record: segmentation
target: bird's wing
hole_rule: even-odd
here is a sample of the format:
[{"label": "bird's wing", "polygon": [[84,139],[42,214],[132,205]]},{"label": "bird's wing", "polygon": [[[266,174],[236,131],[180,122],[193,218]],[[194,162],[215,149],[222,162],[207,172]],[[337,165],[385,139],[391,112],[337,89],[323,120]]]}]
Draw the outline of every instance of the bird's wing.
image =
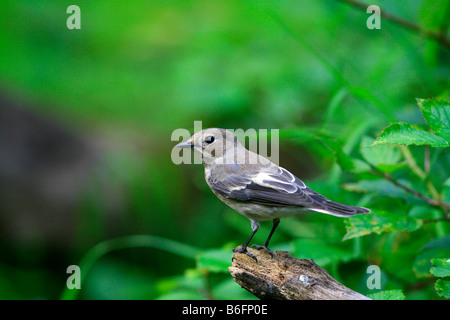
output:
[{"label": "bird's wing", "polygon": [[299,179],[283,168],[279,168],[277,172],[270,172],[262,171],[254,172],[250,171],[227,174],[217,175],[213,173],[212,177],[219,177],[215,179],[210,179],[209,184],[213,190],[226,198],[230,199],[274,206],[303,206],[308,207],[314,202],[308,195],[306,185]]},{"label": "bird's wing", "polygon": [[213,179],[209,179],[208,183],[213,190],[224,197],[233,200],[278,207],[301,207],[324,213],[340,216],[348,216],[356,214],[369,212],[368,209],[350,206],[334,202],[330,200],[309,188],[298,178],[284,168],[278,167],[274,170],[272,166],[271,170],[259,171],[250,171],[244,170],[236,173],[232,173],[228,170],[221,168],[222,172],[219,174],[212,174]]}]

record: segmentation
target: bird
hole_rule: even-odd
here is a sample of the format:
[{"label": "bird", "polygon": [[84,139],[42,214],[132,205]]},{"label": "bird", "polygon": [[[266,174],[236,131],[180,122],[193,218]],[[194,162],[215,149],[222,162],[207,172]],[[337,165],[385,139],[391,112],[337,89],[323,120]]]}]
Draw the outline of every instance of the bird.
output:
[{"label": "bird", "polygon": [[287,170],[275,164],[268,159],[258,154],[248,150],[240,143],[232,131],[219,128],[209,128],[197,132],[186,141],[175,145],[179,148],[190,148],[200,153],[204,169],[206,182],[214,194],[223,202],[243,216],[249,219],[251,223],[252,233],[245,243],[232,251],[245,254],[257,261],[257,258],[246,249],[260,226],[259,222],[272,220],[272,228],[267,239],[263,245],[251,245],[257,249],[265,249],[273,258],[273,252],[267,247],[279,223],[280,219],[306,212],[317,212],[340,217],[349,217],[359,214],[371,213],[369,209],[335,202],[309,188],[303,181]]}]

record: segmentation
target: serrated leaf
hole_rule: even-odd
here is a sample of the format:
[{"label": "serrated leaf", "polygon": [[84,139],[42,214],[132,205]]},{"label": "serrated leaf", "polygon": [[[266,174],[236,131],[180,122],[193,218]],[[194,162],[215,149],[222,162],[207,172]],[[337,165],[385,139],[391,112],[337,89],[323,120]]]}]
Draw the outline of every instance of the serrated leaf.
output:
[{"label": "serrated leaf", "polygon": [[383,290],[385,291],[381,291],[374,293],[368,294],[367,296],[372,299],[375,300],[405,300],[406,298],[403,293],[402,290]]},{"label": "serrated leaf", "polygon": [[377,211],[369,214],[359,215],[354,216],[346,220],[346,228],[347,232],[343,239],[345,240],[366,235],[373,233],[380,234],[385,232],[398,231],[415,231],[422,225],[422,221],[405,215],[398,214],[382,211]]},{"label": "serrated leaf", "polygon": [[435,277],[439,277],[443,278],[446,277],[450,277],[450,259],[432,259],[432,266],[430,270],[430,271]]},{"label": "serrated leaf", "polygon": [[449,143],[443,138],[434,134],[418,129],[417,129],[406,123],[398,122],[390,125],[383,130],[377,138],[373,145],[393,144],[406,145],[428,145],[432,147],[436,147],[443,148],[449,147]]},{"label": "serrated leaf", "polygon": [[448,142],[450,142],[450,102],[443,99],[430,99],[426,100],[422,99],[417,99],[418,104],[427,123],[434,132],[438,135],[443,138]]},{"label": "serrated leaf", "polygon": [[450,298],[450,281],[443,279],[439,279],[435,284],[435,289],[438,295],[446,298]]}]

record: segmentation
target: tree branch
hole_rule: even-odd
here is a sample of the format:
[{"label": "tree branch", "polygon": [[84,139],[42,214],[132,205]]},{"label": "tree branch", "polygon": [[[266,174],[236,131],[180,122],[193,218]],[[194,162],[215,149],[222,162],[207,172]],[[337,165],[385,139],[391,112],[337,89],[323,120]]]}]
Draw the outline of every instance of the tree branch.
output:
[{"label": "tree branch", "polygon": [[289,300],[370,300],[370,299],[344,286],[333,278],[322,268],[309,259],[297,259],[293,257],[288,253],[283,251],[275,251],[273,258],[264,250],[258,250],[247,248],[259,260],[257,261],[242,253],[234,253],[232,265],[229,270],[235,281],[244,288],[260,299]]},{"label": "tree branch", "polygon": [[412,194],[416,197],[421,199],[425,201],[429,204],[433,206],[438,207],[446,211],[450,210],[450,204],[430,198],[421,193],[414,190],[410,188],[398,181],[393,178],[389,173],[381,172],[377,170],[372,167],[371,172],[376,175],[381,177],[387,180],[393,184],[401,188],[407,192]]},{"label": "tree branch", "polygon": [[[424,36],[435,40],[445,47],[450,47],[450,40],[446,36],[445,32],[436,32],[432,30],[423,29],[420,25],[404,19],[390,13],[385,10],[381,10],[381,17],[396,24],[405,28],[416,32]],[[362,10],[366,11],[369,5],[359,1],[355,0],[337,0],[346,3]]]}]

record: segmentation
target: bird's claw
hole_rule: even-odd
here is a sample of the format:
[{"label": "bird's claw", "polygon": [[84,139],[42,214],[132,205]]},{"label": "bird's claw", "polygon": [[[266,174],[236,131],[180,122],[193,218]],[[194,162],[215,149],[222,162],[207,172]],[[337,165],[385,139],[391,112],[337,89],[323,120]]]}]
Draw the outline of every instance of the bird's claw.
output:
[{"label": "bird's claw", "polygon": [[[251,253],[248,251],[246,247],[240,247],[237,249],[236,249],[231,250],[235,253],[243,253],[247,255],[252,258],[257,262],[257,258]],[[234,258],[234,256],[232,259],[233,262]]]},{"label": "bird's claw", "polygon": [[274,257],[274,256],[273,252],[269,249],[268,248],[266,245],[258,245],[254,244],[250,247],[257,249],[258,250],[264,249],[269,253],[272,258]]}]

